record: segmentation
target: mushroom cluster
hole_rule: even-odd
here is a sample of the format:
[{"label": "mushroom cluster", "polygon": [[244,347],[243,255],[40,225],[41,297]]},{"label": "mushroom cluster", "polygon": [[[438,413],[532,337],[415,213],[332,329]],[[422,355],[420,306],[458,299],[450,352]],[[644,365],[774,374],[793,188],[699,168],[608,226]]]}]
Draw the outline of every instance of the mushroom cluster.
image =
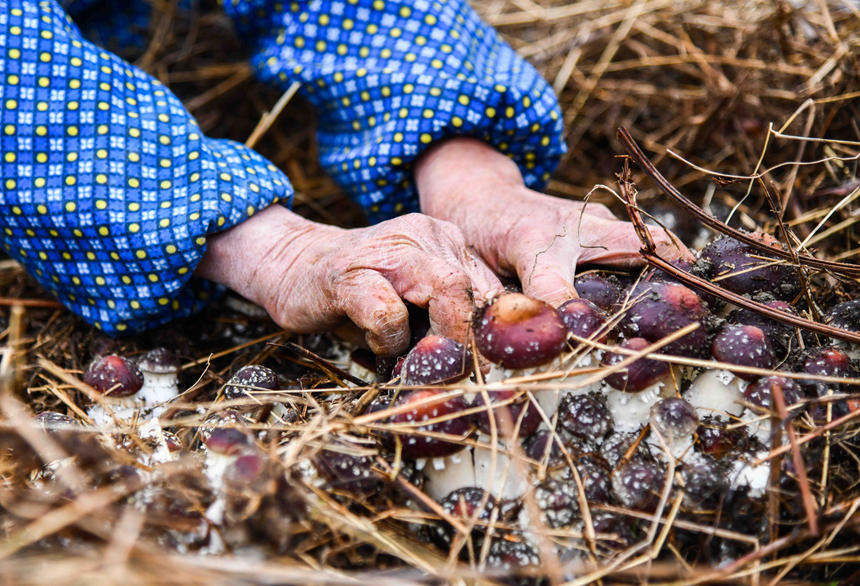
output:
[{"label": "mushroom cluster", "polygon": [[[506,292],[480,310],[473,323],[475,357],[459,342],[430,334],[414,345],[381,394],[368,409],[383,429],[378,435],[384,449],[416,464],[426,492],[454,516],[485,522],[516,519],[524,529],[534,511],[527,511],[523,502],[534,497],[543,523],[552,528],[583,529],[583,506],[617,505],[652,512],[666,490],[683,490],[685,507],[697,510],[731,498],[761,502],[771,474],[766,452],[782,441],[778,404],[784,405],[793,419],[806,409],[813,418],[829,395],[846,394],[850,397],[830,402],[838,415],[855,406],[859,388],[820,379],[857,377],[859,346],[813,336],[768,315],[727,303],[708,292],[695,290],[662,271],[650,270],[638,275],[587,273],[576,279],[577,297],[556,308],[518,292]],[[680,262],[675,267],[792,317],[808,315],[796,269],[769,259],[754,247],[724,236],[706,245],[695,264]],[[860,331],[860,300],[835,303],[821,321],[844,330]],[[623,520],[597,509],[589,514],[594,526],[612,527],[621,537],[636,535]],[[479,543],[489,535],[480,523],[472,525],[471,538]],[[770,246],[776,242],[768,235],[754,233],[753,238]],[[534,549],[538,544],[520,536],[521,547]],[[444,523],[440,535],[450,535],[451,527]],[[668,476],[670,465],[680,474]]]}]

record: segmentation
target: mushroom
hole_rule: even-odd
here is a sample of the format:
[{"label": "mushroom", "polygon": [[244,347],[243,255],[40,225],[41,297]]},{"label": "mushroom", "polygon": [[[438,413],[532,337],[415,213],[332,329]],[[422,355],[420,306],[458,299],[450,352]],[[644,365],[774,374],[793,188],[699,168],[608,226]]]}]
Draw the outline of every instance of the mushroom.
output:
[{"label": "mushroom", "polygon": [[[701,259],[710,266],[709,277],[722,287],[739,294],[754,295],[758,293],[766,292],[783,301],[792,301],[800,292],[800,284],[796,270],[787,264],[773,262],[777,259],[762,258],[766,254],[747,244],[725,235],[713,241],[701,251]],[[752,232],[751,236],[770,246],[781,246],[777,240],[766,234]]]},{"label": "mushroom", "polygon": [[157,416],[166,408],[163,404],[173,399],[179,394],[178,385],[179,359],[170,349],[159,347],[147,352],[138,360],[137,365],[143,375],[143,384],[139,392],[140,397],[146,407],[150,408],[153,415]]},{"label": "mushroom", "polygon": [[[763,330],[755,326],[747,325],[728,325],[722,329],[712,343],[712,353],[717,360],[741,366],[769,369],[775,365],[776,359],[769,341]],[[739,371],[735,373],[738,377],[750,382],[757,380],[761,375]]]},{"label": "mushroom", "polygon": [[386,423],[399,425],[397,430],[381,433],[381,442],[389,449],[394,450],[399,447],[401,456],[405,459],[428,458],[437,458],[452,454],[463,449],[463,445],[423,434],[429,432],[464,437],[472,430],[472,415],[459,415],[469,407],[462,395],[451,395],[446,391],[434,389],[421,389],[401,393],[390,406],[390,399],[386,397],[376,398],[369,408],[369,413],[391,407],[396,409],[412,406],[387,418]]},{"label": "mushroom", "polygon": [[661,435],[669,451],[674,458],[680,458],[686,454],[692,445],[693,436],[699,425],[697,410],[689,403],[683,399],[674,397],[659,400],[651,409],[650,414],[651,429]]},{"label": "mushroom", "polygon": [[97,425],[104,426],[111,426],[115,418],[121,420],[130,420],[140,405],[136,394],[141,388],[144,381],[143,375],[135,363],[122,356],[111,354],[95,359],[88,367],[84,375],[84,382],[105,396],[105,402],[111,411],[107,411],[100,403],[94,403],[88,410],[88,414]]},{"label": "mushroom", "polygon": [[643,338],[651,342],[656,342],[684,327],[697,322],[703,325],[678,339],[665,345],[661,350],[662,353],[698,358],[706,355],[708,337],[705,325],[708,317],[706,307],[701,298],[690,289],[678,283],[655,281],[643,281],[634,286],[630,292],[630,305],[619,324],[622,331],[628,338]]},{"label": "mushroom", "polygon": [[546,303],[519,293],[506,293],[484,308],[477,317],[474,327],[476,344],[481,354],[490,361],[505,368],[518,369],[533,368],[550,362],[560,354],[566,346],[567,330],[559,312]]},{"label": "mushroom", "polygon": [[687,506],[699,508],[704,507],[711,507],[716,504],[721,496],[729,487],[728,479],[721,467],[712,458],[705,456],[700,456],[695,462],[685,465],[681,471],[681,476],[683,480],[684,502]]},{"label": "mushroom", "polygon": [[581,299],[589,301],[601,309],[607,311],[613,311],[620,300],[622,291],[617,279],[612,276],[605,276],[598,273],[586,273],[575,278],[574,286],[577,293]]},{"label": "mushroom", "polygon": [[[475,542],[479,542],[486,532],[487,524],[497,519],[500,509],[499,503],[493,496],[483,489],[473,486],[466,486],[452,491],[440,500],[440,505],[447,515],[457,521],[468,523],[474,523],[471,536]],[[431,537],[442,547],[449,547],[455,534],[455,529],[443,519],[436,525],[431,527],[430,532]]]},{"label": "mushroom", "polygon": [[[860,299],[840,303],[831,308],[823,318],[824,323],[842,329],[854,332],[860,332]],[[838,339],[835,344],[846,351],[852,359],[860,360],[860,344],[853,344]]]},{"label": "mushroom", "polygon": [[742,418],[750,422],[749,426],[750,432],[756,436],[763,443],[767,445],[770,441],[771,429],[771,423],[769,419],[761,420],[761,414],[777,413],[772,397],[777,390],[781,391],[786,407],[799,402],[803,396],[803,392],[800,386],[795,380],[781,376],[775,375],[761,378],[746,388],[743,395],[752,408],[745,411]]},{"label": "mushroom", "polygon": [[[745,308],[740,308],[729,315],[729,322],[733,324],[755,326],[763,331],[774,351],[784,356],[790,349],[792,340],[795,335],[795,329],[784,323],[763,315],[755,311]],[[797,314],[787,302],[772,299],[759,299],[759,301],[772,308],[795,316]]]},{"label": "mushroom", "polygon": [[401,380],[408,385],[446,384],[456,382],[466,377],[471,373],[473,366],[472,354],[468,351],[464,345],[450,338],[436,335],[430,335],[421,339],[406,356],[400,370]]},{"label": "mushroom", "polygon": [[[648,420],[651,408],[663,395],[671,390],[671,372],[667,363],[648,358],[640,358],[629,364],[626,368],[608,375],[605,380],[611,388],[606,393],[606,403],[619,431],[638,431]],[[649,346],[649,342],[642,338],[631,338],[621,344],[621,348],[633,351],[640,351]],[[607,366],[612,366],[621,362],[630,356],[619,352],[608,352],[603,357],[602,363]]]},{"label": "mushroom", "polygon": [[612,478],[614,494],[620,503],[626,507],[640,510],[651,511],[656,507],[665,481],[663,470],[656,461],[637,459],[629,462],[614,472]]}]

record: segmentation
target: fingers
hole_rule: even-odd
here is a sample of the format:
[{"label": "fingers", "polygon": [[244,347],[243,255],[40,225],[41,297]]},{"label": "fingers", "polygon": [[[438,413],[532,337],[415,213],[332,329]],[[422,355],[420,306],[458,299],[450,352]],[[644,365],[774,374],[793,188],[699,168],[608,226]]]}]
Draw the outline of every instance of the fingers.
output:
[{"label": "fingers", "polygon": [[524,294],[544,301],[556,307],[568,300],[578,296],[573,285],[576,262],[576,256],[569,257],[562,255],[547,253],[535,257],[532,262],[518,268],[520,276]]},{"label": "fingers", "polygon": [[400,354],[407,349],[410,337],[407,309],[394,287],[387,279],[373,269],[352,270],[339,281],[336,292],[341,305],[341,311],[360,328],[365,331],[366,341],[374,353],[385,356],[394,356]]},{"label": "fingers", "polygon": [[[639,252],[644,246],[631,223],[617,220],[609,221],[590,221],[586,240],[580,259],[580,264],[591,263],[619,267],[633,267],[642,265],[643,260]],[[695,260],[693,255],[676,236],[661,228],[648,227],[657,248],[658,254],[670,259],[682,257]]]},{"label": "fingers", "polygon": [[474,309],[472,280],[463,268],[446,262],[439,256],[414,249],[406,252],[400,266],[384,275],[403,298],[412,303],[428,309],[431,325],[438,334],[465,342]]},{"label": "fingers", "polygon": [[479,307],[484,305],[504,291],[504,287],[496,274],[481,260],[471,253],[467,248],[463,248],[460,257],[461,266],[471,282],[474,304]]}]

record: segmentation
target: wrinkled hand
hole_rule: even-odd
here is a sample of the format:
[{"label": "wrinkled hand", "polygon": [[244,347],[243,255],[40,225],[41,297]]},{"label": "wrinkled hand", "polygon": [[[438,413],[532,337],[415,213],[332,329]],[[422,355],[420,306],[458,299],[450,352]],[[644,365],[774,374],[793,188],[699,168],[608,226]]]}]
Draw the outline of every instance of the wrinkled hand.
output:
[{"label": "wrinkled hand", "polygon": [[315,332],[333,328],[346,316],[365,331],[368,344],[377,354],[394,355],[406,349],[410,336],[407,310],[401,298],[429,309],[431,324],[437,333],[464,341],[474,306],[499,293],[503,286],[487,266],[470,252],[459,229],[452,224],[420,214],[410,214],[369,227],[349,230],[310,222],[279,206],[270,206],[236,227],[208,238],[208,250],[196,272],[200,276],[222,283],[265,308],[278,324],[291,332]]},{"label": "wrinkled hand", "polygon": [[[483,143],[472,139],[458,138],[437,145],[422,156],[416,167],[416,177],[423,213],[455,223],[462,231],[468,242],[497,274],[518,276],[526,294],[542,299],[556,306],[576,296],[573,281],[578,266],[591,263],[611,266],[630,267],[642,264],[640,242],[631,223],[619,220],[602,204],[576,202],[539,193],[525,187],[518,167],[507,157]],[[666,258],[693,257],[688,249],[673,235],[662,229],[650,229],[659,253]]]}]

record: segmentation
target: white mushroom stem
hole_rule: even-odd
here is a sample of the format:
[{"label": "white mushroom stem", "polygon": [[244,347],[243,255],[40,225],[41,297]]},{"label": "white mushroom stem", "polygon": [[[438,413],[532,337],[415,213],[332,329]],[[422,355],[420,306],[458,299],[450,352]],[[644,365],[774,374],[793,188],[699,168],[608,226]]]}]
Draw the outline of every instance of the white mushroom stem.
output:
[{"label": "white mushroom stem", "polygon": [[430,497],[440,500],[455,490],[467,487],[476,487],[486,490],[495,497],[501,499],[521,498],[529,486],[528,479],[520,476],[517,466],[505,452],[506,448],[501,446],[495,453],[495,467],[493,463],[494,455],[492,449],[481,447],[469,447],[452,455],[442,458],[435,458],[425,462],[423,468],[426,479],[425,490]]},{"label": "white mushroom stem", "polygon": [[116,425],[116,421],[127,422],[133,420],[137,412],[142,408],[143,404],[136,394],[131,396],[122,398],[112,398],[104,397],[103,403],[94,403],[88,408],[87,413],[97,427],[104,429],[113,429]]},{"label": "white mushroom stem", "polygon": [[703,372],[694,380],[683,397],[696,408],[700,417],[708,415],[715,416],[725,419],[740,416],[744,408],[742,404],[744,391],[748,383],[726,370],[708,370]]},{"label": "white mushroom stem", "polygon": [[144,376],[144,381],[143,385],[137,394],[142,400],[146,408],[150,409],[154,415],[159,415],[165,408],[164,404],[178,396],[179,392],[178,385],[178,376],[176,371],[162,372],[157,372],[141,369]]},{"label": "white mushroom stem", "polygon": [[617,390],[607,386],[606,403],[611,414],[616,432],[637,432],[649,422],[651,407],[665,396],[671,396],[671,386],[661,381],[637,393],[633,393]]},{"label": "white mushroom stem", "polygon": [[[547,372],[569,372],[584,368],[588,368],[599,364],[601,350],[585,353],[574,360],[571,353],[565,353],[545,365],[523,369],[506,369],[496,365],[492,365],[490,371],[485,377],[485,383],[501,382],[514,378],[526,377]],[[534,396],[547,418],[552,418],[565,394],[583,394],[601,390],[601,382],[576,387],[578,383],[589,378],[592,374],[567,374],[551,381],[562,384],[571,390],[540,390],[534,392]]]}]

